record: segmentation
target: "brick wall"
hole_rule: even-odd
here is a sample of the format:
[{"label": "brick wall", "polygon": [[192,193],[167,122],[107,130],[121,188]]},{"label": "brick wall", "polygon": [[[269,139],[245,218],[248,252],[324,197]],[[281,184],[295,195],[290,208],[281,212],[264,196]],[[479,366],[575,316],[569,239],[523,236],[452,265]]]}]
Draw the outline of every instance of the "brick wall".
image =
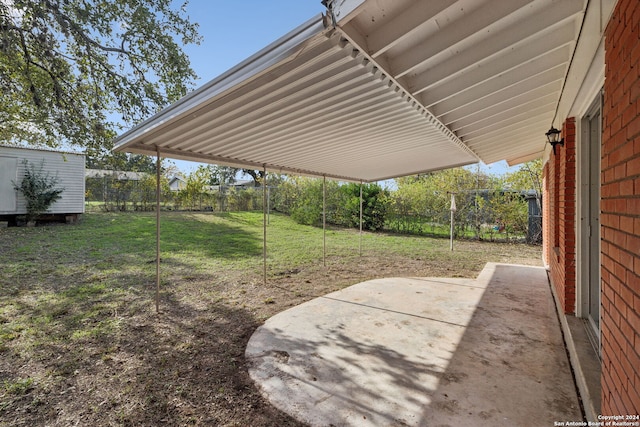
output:
[{"label": "brick wall", "polygon": [[603,113],[602,169],[601,173],[602,291],[601,297],[602,305],[601,331],[602,345],[602,414],[640,414],[640,190],[640,64],[640,3],[636,0],[619,0],[605,32],[605,83]]},{"label": "brick wall", "polygon": [[543,220],[546,218],[545,239],[545,259],[550,268],[550,279],[556,291],[561,307],[565,313],[570,314],[575,312],[576,284],[576,238],[575,234],[576,220],[576,130],[574,118],[569,118],[564,123],[562,133],[564,140],[564,147],[556,146],[556,155],[552,154],[550,159],[545,166],[544,172],[546,181],[544,200],[548,201]]}]

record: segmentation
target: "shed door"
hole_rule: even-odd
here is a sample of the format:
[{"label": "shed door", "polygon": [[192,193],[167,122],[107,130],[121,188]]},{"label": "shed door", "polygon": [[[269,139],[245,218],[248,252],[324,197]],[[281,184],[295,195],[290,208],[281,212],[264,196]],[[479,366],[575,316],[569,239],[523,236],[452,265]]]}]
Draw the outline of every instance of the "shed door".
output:
[{"label": "shed door", "polygon": [[17,178],[17,158],[11,157],[0,157],[0,212],[8,213],[12,213],[16,211],[17,194],[14,188],[14,183]]}]

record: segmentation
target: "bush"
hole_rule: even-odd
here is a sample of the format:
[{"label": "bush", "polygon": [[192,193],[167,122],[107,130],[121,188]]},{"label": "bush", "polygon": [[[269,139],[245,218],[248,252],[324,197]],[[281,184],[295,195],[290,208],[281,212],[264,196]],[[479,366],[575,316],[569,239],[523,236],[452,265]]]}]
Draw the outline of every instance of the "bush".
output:
[{"label": "bush", "polygon": [[[362,213],[363,229],[372,231],[381,230],[385,223],[388,201],[388,192],[380,186],[376,184],[362,184],[362,200],[363,198]],[[342,216],[341,225],[355,228],[359,227],[360,219],[360,184],[350,183],[340,186],[340,188],[345,200],[341,207],[344,212]]]},{"label": "bush", "polygon": [[24,160],[25,170],[25,174],[19,186],[14,182],[14,188],[22,193],[26,201],[27,217],[28,222],[35,221],[39,215],[47,211],[54,202],[61,198],[61,194],[65,188],[56,188],[59,181],[57,176],[53,177],[44,172],[44,161],[42,161],[39,168],[32,164],[29,164],[27,160]]},{"label": "bush", "polygon": [[[321,180],[313,179],[307,179],[303,178],[296,181],[297,193],[291,211],[291,216],[297,223],[307,225],[317,226],[322,225],[322,212],[323,188]],[[326,192],[329,193],[329,187]]]},{"label": "bush", "polygon": [[[289,197],[291,206],[290,213],[292,219],[301,224],[317,226],[322,225],[323,194],[323,181],[319,179],[299,178],[291,180],[288,184],[281,184],[282,192],[289,192],[293,194]],[[332,180],[326,180],[326,220],[328,224],[346,227],[358,228],[360,220],[360,184],[350,183],[342,184]],[[388,192],[377,184],[363,184],[363,229],[373,231],[380,230],[384,226],[387,209]],[[275,208],[284,211],[279,204]]]}]

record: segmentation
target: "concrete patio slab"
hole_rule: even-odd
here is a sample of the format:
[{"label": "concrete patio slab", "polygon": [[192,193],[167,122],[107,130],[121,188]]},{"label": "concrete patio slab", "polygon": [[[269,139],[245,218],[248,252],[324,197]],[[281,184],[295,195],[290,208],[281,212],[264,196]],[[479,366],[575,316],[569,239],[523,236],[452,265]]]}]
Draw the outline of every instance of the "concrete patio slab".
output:
[{"label": "concrete patio slab", "polygon": [[401,278],[371,280],[315,299],[274,316],[257,329],[248,344],[246,351],[250,374],[266,398],[278,408],[313,426],[399,426],[554,425],[554,421],[581,421],[582,416],[544,268],[495,264],[488,264],[477,279]]}]

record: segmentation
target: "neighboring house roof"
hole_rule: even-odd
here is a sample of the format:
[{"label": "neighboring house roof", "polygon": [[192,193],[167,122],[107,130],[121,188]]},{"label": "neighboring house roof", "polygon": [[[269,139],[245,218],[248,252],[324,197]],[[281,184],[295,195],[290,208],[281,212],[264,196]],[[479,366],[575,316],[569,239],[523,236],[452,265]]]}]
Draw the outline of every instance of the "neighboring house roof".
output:
[{"label": "neighboring house roof", "polygon": [[149,174],[144,172],[120,171],[97,169],[85,169],[85,178],[95,178],[112,177],[118,180],[125,180],[138,181],[144,178],[149,176]]},{"label": "neighboring house roof", "polygon": [[[162,156],[268,170],[368,182],[484,161],[490,163],[504,159],[513,164],[540,157],[545,150],[545,133],[553,123],[559,128],[557,112],[568,108],[588,70],[582,63],[593,58],[599,38],[589,34],[579,39],[584,21],[599,13],[599,4],[582,0],[493,0],[475,1],[351,0],[325,2],[332,6],[326,16],[319,15],[220,76],[119,137],[115,150],[156,155],[156,146]],[[587,5],[596,12],[587,13]]]},{"label": "neighboring house roof", "polygon": [[169,185],[178,184],[186,184],[186,181],[183,179],[177,176],[175,176],[169,180]]}]

